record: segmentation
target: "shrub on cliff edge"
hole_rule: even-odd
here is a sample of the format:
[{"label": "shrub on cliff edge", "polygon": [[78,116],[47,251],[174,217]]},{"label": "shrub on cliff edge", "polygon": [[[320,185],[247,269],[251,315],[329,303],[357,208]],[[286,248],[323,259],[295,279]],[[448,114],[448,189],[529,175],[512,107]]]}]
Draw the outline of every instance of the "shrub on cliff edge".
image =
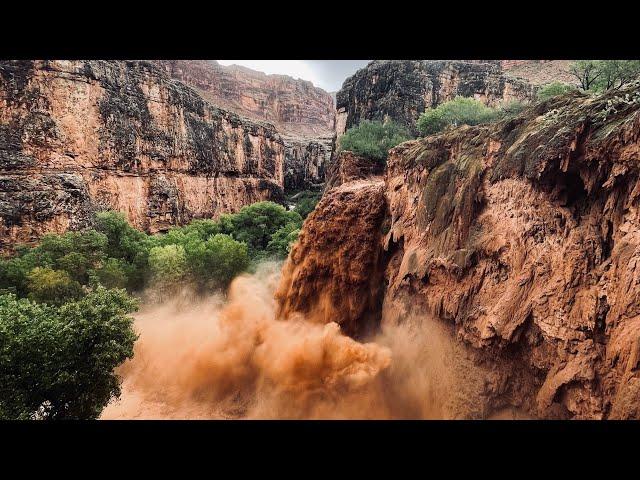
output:
[{"label": "shrub on cliff edge", "polygon": [[494,109],[485,105],[476,99],[458,96],[452,100],[445,102],[434,108],[427,109],[425,112],[421,114],[417,122],[417,128],[422,135],[428,135],[442,131],[448,126],[464,125],[476,125],[493,121],[501,117],[504,114],[498,109]]},{"label": "shrub on cliff edge", "polygon": [[537,97],[538,101],[544,101],[556,96],[561,95],[570,91],[577,90],[572,86],[564,83],[558,82],[553,82],[545,85],[540,88],[537,93]]},{"label": "shrub on cliff edge", "polygon": [[348,150],[360,155],[374,159],[381,162],[385,162],[389,150],[401,143],[411,139],[412,137],[406,128],[394,122],[390,121],[384,123],[375,121],[363,120],[358,126],[350,128],[339,140],[339,146],[340,150]]}]

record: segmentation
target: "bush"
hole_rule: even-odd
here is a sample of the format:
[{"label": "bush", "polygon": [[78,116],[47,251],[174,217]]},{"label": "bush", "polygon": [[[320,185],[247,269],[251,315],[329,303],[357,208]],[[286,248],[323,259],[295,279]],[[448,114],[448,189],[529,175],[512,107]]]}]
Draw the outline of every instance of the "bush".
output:
[{"label": "bush", "polygon": [[133,319],[128,315],[137,308],[136,303],[122,290],[98,289],[81,300],[58,307],[35,303],[26,299],[18,299],[12,294],[0,295],[0,419],[96,419],[110,400],[120,394],[119,380],[113,370],[133,354],[133,346],[137,337],[133,330]]},{"label": "bush", "polygon": [[286,258],[290,251],[292,245],[296,241],[300,231],[300,227],[293,223],[289,223],[274,233],[267,247],[267,251],[271,254],[279,258]]},{"label": "bush", "polygon": [[537,101],[544,101],[556,96],[564,94],[570,91],[577,90],[573,86],[559,82],[555,82],[544,85],[540,88],[537,93]]},{"label": "bush", "polygon": [[133,228],[128,222],[123,213],[111,211],[97,213],[95,221],[96,229],[107,237],[106,256],[113,258],[121,258],[128,262],[134,263],[140,254],[145,255],[144,246],[147,235],[144,233]]},{"label": "bush", "polygon": [[266,250],[273,234],[288,223],[294,223],[300,227],[302,223],[302,217],[296,211],[288,211],[281,205],[266,201],[243,207],[237,214],[224,215],[219,219],[222,233],[230,235],[236,240],[247,244],[250,257],[255,258],[261,252]]},{"label": "bush", "polygon": [[55,305],[61,305],[71,300],[79,299],[83,294],[83,289],[79,282],[72,279],[67,272],[53,269],[46,267],[36,267],[27,275],[28,285],[28,297],[33,301]]},{"label": "bush", "polygon": [[199,288],[226,288],[236,276],[246,270],[249,265],[249,258],[246,244],[238,242],[228,235],[222,234],[216,234],[204,242],[192,242],[187,244],[185,248],[186,258],[186,263],[194,281]]},{"label": "bush", "polygon": [[294,206],[293,210],[299,214],[303,220],[314,210],[322,195],[322,193],[318,191],[305,190],[296,193],[288,197],[286,201],[290,204],[292,203]]},{"label": "bush", "polygon": [[581,89],[585,91],[593,91],[598,92],[611,89],[619,89],[626,83],[640,77],[640,60],[577,60],[570,65],[569,71],[578,81]]},{"label": "bush", "polygon": [[490,108],[476,99],[457,96],[454,100],[443,103],[435,108],[430,108],[421,114],[417,122],[417,128],[422,135],[428,135],[442,131],[448,126],[454,126],[463,124],[468,125],[475,125],[490,122],[501,118],[504,114],[497,109]]},{"label": "bush", "polygon": [[306,216],[313,208],[320,194],[316,192],[303,192],[295,209],[291,212],[274,202],[260,202],[244,207],[238,213],[222,215],[218,220],[196,220],[185,226],[171,228],[166,234],[148,235],[131,227],[122,214],[115,212],[100,212],[95,219],[96,230],[45,235],[38,246],[16,249],[17,256],[10,259],[0,259],[0,294],[13,293],[22,298],[59,305],[67,301],[75,300],[100,285],[110,288],[125,288],[132,293],[151,285],[160,293],[169,293],[187,280],[200,288],[226,288],[233,277],[248,269],[250,265],[268,257],[285,257],[302,224],[301,212]]},{"label": "bush", "polygon": [[182,245],[168,245],[153,247],[149,253],[149,267],[151,274],[152,285],[161,291],[166,292],[172,291],[182,283],[187,272],[187,266],[185,250]]},{"label": "bush", "polygon": [[382,162],[386,161],[389,150],[401,143],[411,139],[412,137],[406,128],[394,122],[390,121],[385,123],[372,121],[363,120],[358,126],[350,128],[339,140],[339,146],[340,150],[348,150],[360,155]]},{"label": "bush", "polygon": [[109,258],[102,264],[102,266],[93,272],[94,281],[107,288],[127,288],[130,284],[130,276],[134,273],[135,267],[121,259]]}]

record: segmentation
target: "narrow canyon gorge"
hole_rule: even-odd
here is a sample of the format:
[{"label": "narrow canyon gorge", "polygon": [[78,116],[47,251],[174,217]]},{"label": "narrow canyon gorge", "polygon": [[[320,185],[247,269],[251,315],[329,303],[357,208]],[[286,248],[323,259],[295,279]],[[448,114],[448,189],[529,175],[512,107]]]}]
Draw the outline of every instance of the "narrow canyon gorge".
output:
[{"label": "narrow canyon gorge", "polygon": [[[346,79],[335,97],[306,81],[203,60],[103,61],[41,61],[0,61],[0,252],[11,253],[19,243],[34,244],[46,233],[88,228],[95,211],[120,210],[136,228],[155,234],[197,219],[213,219],[264,199],[283,204],[288,195],[308,190],[321,194],[283,264],[263,263],[252,273],[237,277],[226,292],[195,299],[187,290],[163,304],[145,304],[135,318],[140,335],[133,359],[122,364],[123,396],[109,405],[101,418],[408,418],[487,419],[515,411],[518,418],[557,419],[640,419],[640,175],[640,81],[595,96],[577,90],[540,101],[535,94],[548,79],[570,82],[566,61],[375,60]],[[492,108],[515,100],[526,105],[519,113],[491,123],[455,126],[420,138],[416,122],[421,113],[459,96],[473,98]],[[364,120],[398,122],[415,137],[390,149],[386,163],[339,147],[341,135]]]}]

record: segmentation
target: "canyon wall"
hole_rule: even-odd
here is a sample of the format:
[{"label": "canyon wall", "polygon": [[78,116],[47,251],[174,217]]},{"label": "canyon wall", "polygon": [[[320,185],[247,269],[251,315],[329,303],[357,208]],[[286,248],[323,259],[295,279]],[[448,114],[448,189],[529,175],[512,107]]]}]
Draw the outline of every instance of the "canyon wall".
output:
[{"label": "canyon wall", "polygon": [[326,177],[326,171],[330,164],[334,148],[334,136],[312,138],[290,137],[282,134],[285,148],[284,187],[286,192],[291,192],[310,189],[318,189],[323,187]]},{"label": "canyon wall", "polygon": [[499,62],[506,76],[521,78],[534,85],[541,85],[554,82],[560,82],[575,85],[579,83],[576,77],[570,73],[571,60],[504,60]]},{"label": "canyon wall", "polygon": [[330,94],[315,86],[311,82],[283,75],[267,74],[237,65],[224,66],[213,60],[158,60],[154,62],[166,71],[171,77],[197,89],[205,99],[216,105],[253,119],[262,120],[273,123],[280,132],[310,137],[330,136],[334,129],[334,103]]},{"label": "canyon wall", "polygon": [[216,105],[252,119],[271,122],[283,137],[285,148],[285,190],[292,191],[317,188],[324,182],[324,172],[329,162],[333,149],[335,110],[333,97],[323,90],[314,86],[311,82],[282,75],[269,75],[240,66],[223,66],[212,60],[159,60],[154,62],[165,70],[171,77],[192,86],[206,99]]},{"label": "canyon wall", "polygon": [[256,201],[281,198],[283,193],[285,152],[283,141],[271,124],[249,120],[211,105],[192,89],[170,78],[160,69],[149,62],[131,61],[1,61],[0,66],[0,249],[10,248],[18,242],[33,242],[42,234],[87,226],[94,210],[115,209],[125,212],[134,225],[149,232],[157,232],[196,218],[210,218]]},{"label": "canyon wall", "polygon": [[383,177],[357,178],[327,190],[315,211],[308,218],[287,262],[278,294],[284,315],[317,310],[354,336],[371,329],[373,324],[401,324],[416,318],[443,326],[474,364],[487,374],[474,402],[483,413],[513,406],[539,418],[640,418],[640,153],[640,83],[596,97],[573,92],[530,107],[513,119],[476,127],[464,126],[392,148]]},{"label": "canyon wall", "polygon": [[504,76],[500,63],[493,61],[453,61],[447,60],[437,61],[415,60],[376,60],[347,79],[336,96],[336,132],[338,136],[362,120],[380,120],[391,119],[408,127],[416,134],[415,123],[420,114],[427,108],[434,107],[445,101],[453,99],[457,95],[476,98],[489,105],[496,105],[503,101],[520,100],[526,101],[534,97],[535,91],[534,87],[524,80]]}]

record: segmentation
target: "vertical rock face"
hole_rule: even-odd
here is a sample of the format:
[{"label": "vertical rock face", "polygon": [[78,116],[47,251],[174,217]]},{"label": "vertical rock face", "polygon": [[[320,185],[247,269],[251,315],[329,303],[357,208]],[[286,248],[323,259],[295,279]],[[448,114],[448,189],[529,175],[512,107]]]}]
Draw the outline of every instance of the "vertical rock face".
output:
[{"label": "vertical rock face", "polygon": [[272,125],[247,120],[208,104],[194,90],[170,78],[152,63],[121,61],[0,61],[0,248],[5,249],[17,242],[32,242],[45,232],[81,227],[87,224],[93,211],[108,208],[125,212],[133,224],[150,232],[156,232],[194,218],[213,217],[259,200],[280,198],[284,184],[284,143]]},{"label": "vertical rock face", "polygon": [[282,75],[269,75],[236,65],[223,66],[212,60],[160,60],[155,62],[163,68],[172,77],[198,89],[204,98],[215,104],[254,119],[264,120],[274,124],[280,132],[314,137],[331,135],[334,129],[334,103],[330,94],[315,86],[311,82]]},{"label": "vertical rock face", "polygon": [[332,153],[335,117],[334,99],[331,95],[310,82],[281,75],[269,75],[239,66],[222,66],[215,61],[205,60],[159,60],[154,62],[165,70],[170,76],[191,86],[210,102],[249,118],[273,123],[285,141],[285,189],[290,191],[314,188],[324,182],[324,172]]},{"label": "vertical rock face", "polygon": [[[640,418],[640,216],[640,84],[597,97],[573,93],[540,103],[510,120],[490,125],[458,128],[433,136],[402,144],[391,151],[382,185],[375,179],[350,181],[327,191],[316,210],[305,223],[299,244],[292,250],[281,289],[284,311],[306,311],[311,290],[320,298],[331,298],[349,332],[358,332],[357,324],[369,325],[377,312],[384,322],[401,322],[412,317],[449,325],[455,338],[488,373],[476,402],[489,412],[512,405],[542,418]],[[364,278],[379,278],[381,268],[384,300],[378,311],[362,307]],[[334,232],[341,223],[341,242],[352,247],[330,251],[324,244],[324,232]],[[367,254],[369,273],[356,270],[350,260],[360,249]],[[381,187],[382,199],[374,194]]]},{"label": "vertical rock face", "polygon": [[322,188],[326,178],[326,170],[329,166],[334,148],[334,137],[321,137],[313,139],[283,136],[285,151],[285,162],[284,183],[286,192]]},{"label": "vertical rock face", "polygon": [[534,88],[525,81],[504,76],[500,64],[496,62],[433,61],[415,60],[388,60],[386,61],[374,61],[346,80],[336,97],[336,132],[338,136],[362,120],[376,120],[383,121],[388,118],[409,127],[415,133],[415,123],[419,115],[427,108],[434,107],[457,96],[473,97],[491,106],[509,100],[528,100],[534,96]]}]

